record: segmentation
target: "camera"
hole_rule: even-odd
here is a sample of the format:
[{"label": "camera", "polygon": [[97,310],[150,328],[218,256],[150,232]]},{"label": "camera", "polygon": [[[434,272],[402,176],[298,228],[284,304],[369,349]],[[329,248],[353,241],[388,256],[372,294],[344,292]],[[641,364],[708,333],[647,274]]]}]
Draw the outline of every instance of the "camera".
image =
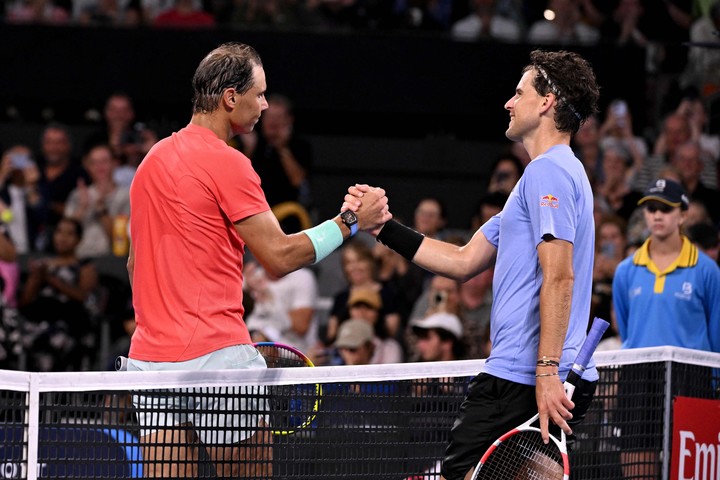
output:
[{"label": "camera", "polygon": [[447,292],[443,291],[438,291],[433,294],[431,301],[432,299],[432,305],[433,307],[444,306],[444,305],[447,301]]}]

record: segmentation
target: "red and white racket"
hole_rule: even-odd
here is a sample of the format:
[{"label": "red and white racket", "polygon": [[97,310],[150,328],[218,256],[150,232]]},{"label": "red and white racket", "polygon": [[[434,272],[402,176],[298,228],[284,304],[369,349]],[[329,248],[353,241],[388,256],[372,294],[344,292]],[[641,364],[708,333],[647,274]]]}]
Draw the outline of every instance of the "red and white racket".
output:
[{"label": "red and white racket", "polygon": [[[540,427],[533,425],[539,420],[539,413],[522,424],[498,438],[488,449],[482,457],[472,475],[472,480],[569,480],[570,466],[567,453],[566,434],[561,430],[560,440],[551,434],[548,444],[543,443]],[[595,317],[591,328],[580,350],[564,384],[566,395],[571,399],[576,385],[586,368],[597,346],[609,324],[604,320]]]}]

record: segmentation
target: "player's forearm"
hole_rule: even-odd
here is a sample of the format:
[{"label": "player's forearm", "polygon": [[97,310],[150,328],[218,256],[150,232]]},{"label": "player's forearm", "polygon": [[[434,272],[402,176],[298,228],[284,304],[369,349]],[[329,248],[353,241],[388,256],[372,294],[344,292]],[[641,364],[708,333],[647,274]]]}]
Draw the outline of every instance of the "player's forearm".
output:
[{"label": "player's forearm", "polygon": [[474,269],[470,261],[470,256],[464,248],[456,245],[429,238],[425,238],[419,248],[413,259],[413,262],[425,269],[439,275],[455,279],[461,281],[465,281],[474,276]]},{"label": "player's forearm", "polygon": [[561,358],[569,321],[572,299],[572,293],[574,281],[571,277],[564,277],[544,278],[540,293],[540,338],[538,348],[538,359],[544,356],[557,361]]}]

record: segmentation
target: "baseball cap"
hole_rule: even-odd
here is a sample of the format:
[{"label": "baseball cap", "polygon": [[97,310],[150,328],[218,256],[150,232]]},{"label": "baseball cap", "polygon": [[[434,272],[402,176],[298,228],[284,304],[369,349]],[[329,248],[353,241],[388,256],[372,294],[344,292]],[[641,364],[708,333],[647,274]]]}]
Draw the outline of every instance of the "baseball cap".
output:
[{"label": "baseball cap", "polygon": [[340,325],[335,343],[335,347],[340,348],[356,348],[361,346],[374,338],[374,333],[373,328],[368,321],[357,319],[349,319]]},{"label": "baseball cap", "polygon": [[452,334],[458,339],[462,338],[463,332],[462,324],[458,316],[450,313],[442,312],[438,312],[423,318],[418,318],[411,320],[410,324],[413,328],[428,329],[442,329]]},{"label": "baseball cap", "polygon": [[347,305],[352,306],[359,303],[363,303],[374,309],[380,309],[382,306],[382,299],[378,291],[367,289],[354,289],[350,294]]},{"label": "baseball cap", "polygon": [[647,201],[654,200],[664,203],[673,207],[679,207],[683,210],[689,209],[689,198],[684,188],[678,183],[672,180],[662,178],[655,181],[645,192],[643,197],[638,202],[638,206]]}]

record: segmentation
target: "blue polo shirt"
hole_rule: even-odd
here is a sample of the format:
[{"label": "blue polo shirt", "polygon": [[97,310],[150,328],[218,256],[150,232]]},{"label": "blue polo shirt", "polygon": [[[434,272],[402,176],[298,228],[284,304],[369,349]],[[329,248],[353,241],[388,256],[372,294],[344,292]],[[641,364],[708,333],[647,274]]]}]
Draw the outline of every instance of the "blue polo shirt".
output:
[{"label": "blue polo shirt", "polygon": [[613,298],[618,329],[622,342],[622,348],[636,348],[658,346],[674,346],[714,352],[720,352],[720,269],[710,258],[698,250],[687,238],[683,236],[683,244],[678,258],[662,272],[654,263],[649,254],[650,238],[632,255],[619,264],[616,270],[613,283]]},{"label": "blue polo shirt", "polygon": [[[509,197],[503,210],[480,228],[486,237],[498,250],[493,282],[493,303],[491,317],[491,331],[492,351],[486,362],[485,371],[492,375],[522,384],[534,385],[540,330],[539,297],[543,274],[538,258],[537,247],[546,235],[573,243],[573,268],[575,277],[569,323],[560,366],[561,378],[566,376],[586,336],[590,309],[594,252],[593,194],[583,166],[567,145],[556,145],[530,163]],[[599,379],[592,361],[583,378],[590,381]]]}]

